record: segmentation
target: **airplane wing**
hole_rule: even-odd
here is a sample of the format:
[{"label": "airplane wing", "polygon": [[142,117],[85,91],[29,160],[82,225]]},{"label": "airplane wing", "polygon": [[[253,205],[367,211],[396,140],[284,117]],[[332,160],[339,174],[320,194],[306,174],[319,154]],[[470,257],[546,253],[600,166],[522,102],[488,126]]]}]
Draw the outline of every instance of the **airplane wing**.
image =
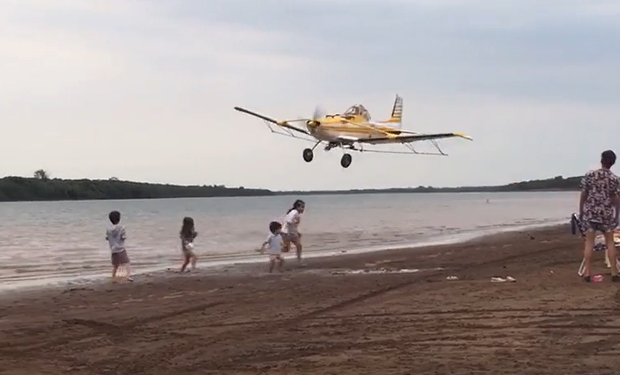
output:
[{"label": "airplane wing", "polygon": [[281,127],[297,132],[307,135],[311,135],[308,131],[295,126],[289,124],[289,122],[296,121],[308,121],[304,119],[297,120],[281,121],[276,120],[240,107],[234,107],[234,109],[240,112],[245,113],[263,120],[267,122],[272,123]]},{"label": "airplane wing", "polygon": [[[419,141],[423,141],[457,137],[462,138],[469,140],[473,140],[472,138],[463,134],[459,133],[438,133],[436,134],[426,134],[404,135],[384,137],[370,138],[359,138],[355,141],[360,143],[375,144],[385,144],[406,143],[410,143]],[[350,139],[347,140],[351,141]]]},{"label": "airplane wing", "polygon": [[472,138],[460,133],[447,133],[427,134],[423,134],[404,131],[400,131],[400,135],[393,134],[387,131],[365,124],[355,123],[351,121],[345,120],[348,123],[356,126],[373,129],[386,135],[385,137],[367,138],[359,138],[355,139],[352,137],[342,137],[343,141],[373,144],[381,144],[410,143],[419,141],[423,141],[457,137],[469,140],[473,140]]}]

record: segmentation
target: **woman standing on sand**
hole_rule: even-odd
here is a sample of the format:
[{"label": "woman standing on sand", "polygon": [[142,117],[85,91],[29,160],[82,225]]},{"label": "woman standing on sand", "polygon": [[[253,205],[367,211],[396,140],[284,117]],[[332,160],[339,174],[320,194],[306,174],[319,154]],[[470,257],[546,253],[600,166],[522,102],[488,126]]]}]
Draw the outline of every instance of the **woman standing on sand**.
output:
[{"label": "woman standing on sand", "polygon": [[300,218],[305,209],[305,202],[299,199],[294,202],[293,207],[289,209],[284,219],[282,236],[283,240],[283,252],[289,252],[291,242],[295,245],[298,262],[301,262],[302,247],[301,240],[301,233],[299,233],[298,228],[300,222]]}]

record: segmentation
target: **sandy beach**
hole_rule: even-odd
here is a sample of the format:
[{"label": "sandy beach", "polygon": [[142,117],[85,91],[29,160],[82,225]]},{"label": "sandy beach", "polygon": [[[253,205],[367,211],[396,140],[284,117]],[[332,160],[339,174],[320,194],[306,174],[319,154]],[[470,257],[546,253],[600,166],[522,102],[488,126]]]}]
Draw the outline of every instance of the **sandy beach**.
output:
[{"label": "sandy beach", "polygon": [[[575,274],[581,260],[581,239],[565,226],[541,230],[506,233],[461,244],[309,259],[304,269],[289,261],[287,273],[268,275],[256,264],[188,275],[139,277],[135,282],[13,293],[0,300],[0,375],[63,374],[371,374],[617,374],[620,363],[620,296],[617,285],[611,283],[600,253],[596,254],[595,269],[607,276],[602,283],[586,284]],[[424,269],[417,273],[378,273],[346,274],[343,270],[381,270]],[[493,276],[516,278],[516,282],[492,283]]]}]

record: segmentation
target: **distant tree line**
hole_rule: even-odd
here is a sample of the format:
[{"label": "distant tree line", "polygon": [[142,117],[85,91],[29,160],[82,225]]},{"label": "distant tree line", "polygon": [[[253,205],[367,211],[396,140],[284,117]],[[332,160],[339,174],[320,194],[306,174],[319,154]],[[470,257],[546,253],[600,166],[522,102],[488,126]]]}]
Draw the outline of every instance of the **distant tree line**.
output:
[{"label": "distant tree line", "polygon": [[330,191],[272,191],[265,189],[253,189],[241,187],[228,187],[221,185],[184,186],[165,184],[157,184],[122,181],[114,177],[107,180],[91,180],[87,179],[73,180],[52,178],[44,169],[35,172],[33,178],[15,177],[7,177],[0,179],[0,201],[42,201],[75,200],[132,199],[225,197],[283,195],[334,194],[404,193],[465,192],[508,192],[533,191],[578,190],[581,177],[564,178],[560,176],[549,179],[518,182],[500,186],[459,187],[439,188],[428,186],[421,186],[414,188],[369,189]]},{"label": "distant tree line", "polygon": [[221,185],[183,186],[164,184],[155,184],[126,181],[121,181],[114,177],[107,180],[95,180],[83,179],[79,180],[53,179],[42,169],[35,173],[35,178],[13,177],[7,177],[0,179],[0,201],[41,201],[74,200],[130,199],[180,198],[199,197],[254,196],[274,195],[271,191],[264,189],[252,189],[241,187],[228,187]]},{"label": "distant tree line", "polygon": [[310,194],[315,195],[340,194],[361,194],[384,193],[428,193],[451,192],[513,192],[536,191],[565,191],[578,190],[582,176],[563,178],[561,175],[553,178],[541,180],[534,180],[511,183],[506,185],[492,186],[474,186],[452,187],[442,187],[422,186],[407,188],[367,189],[360,189],[336,191],[299,191],[277,192],[277,194],[298,195]]}]

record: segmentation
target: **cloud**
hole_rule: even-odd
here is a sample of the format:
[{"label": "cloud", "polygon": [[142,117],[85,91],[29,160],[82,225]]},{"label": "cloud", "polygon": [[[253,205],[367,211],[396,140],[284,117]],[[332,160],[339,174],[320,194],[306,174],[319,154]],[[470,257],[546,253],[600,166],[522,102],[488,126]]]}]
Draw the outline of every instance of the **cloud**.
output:
[{"label": "cloud", "polygon": [[[156,1],[5,0],[0,19],[0,160],[0,174],[28,175],[37,168],[45,168],[58,177],[122,178],[177,183],[210,183],[292,189],[504,183],[512,180],[582,173],[605,147],[613,148],[620,133],[617,121],[620,80],[616,72],[620,57],[620,6],[610,1],[484,1],[418,0],[300,1],[296,0]],[[350,170],[340,170],[340,151],[318,152],[313,163],[305,164],[300,156],[305,143],[272,135],[261,122],[231,110],[238,104],[281,119],[310,115],[316,103],[331,112],[339,112],[361,101],[376,119],[388,116],[395,92],[405,97],[405,127],[418,131],[464,131],[475,137],[474,143],[449,140],[441,143],[451,157],[356,154]]]}]

